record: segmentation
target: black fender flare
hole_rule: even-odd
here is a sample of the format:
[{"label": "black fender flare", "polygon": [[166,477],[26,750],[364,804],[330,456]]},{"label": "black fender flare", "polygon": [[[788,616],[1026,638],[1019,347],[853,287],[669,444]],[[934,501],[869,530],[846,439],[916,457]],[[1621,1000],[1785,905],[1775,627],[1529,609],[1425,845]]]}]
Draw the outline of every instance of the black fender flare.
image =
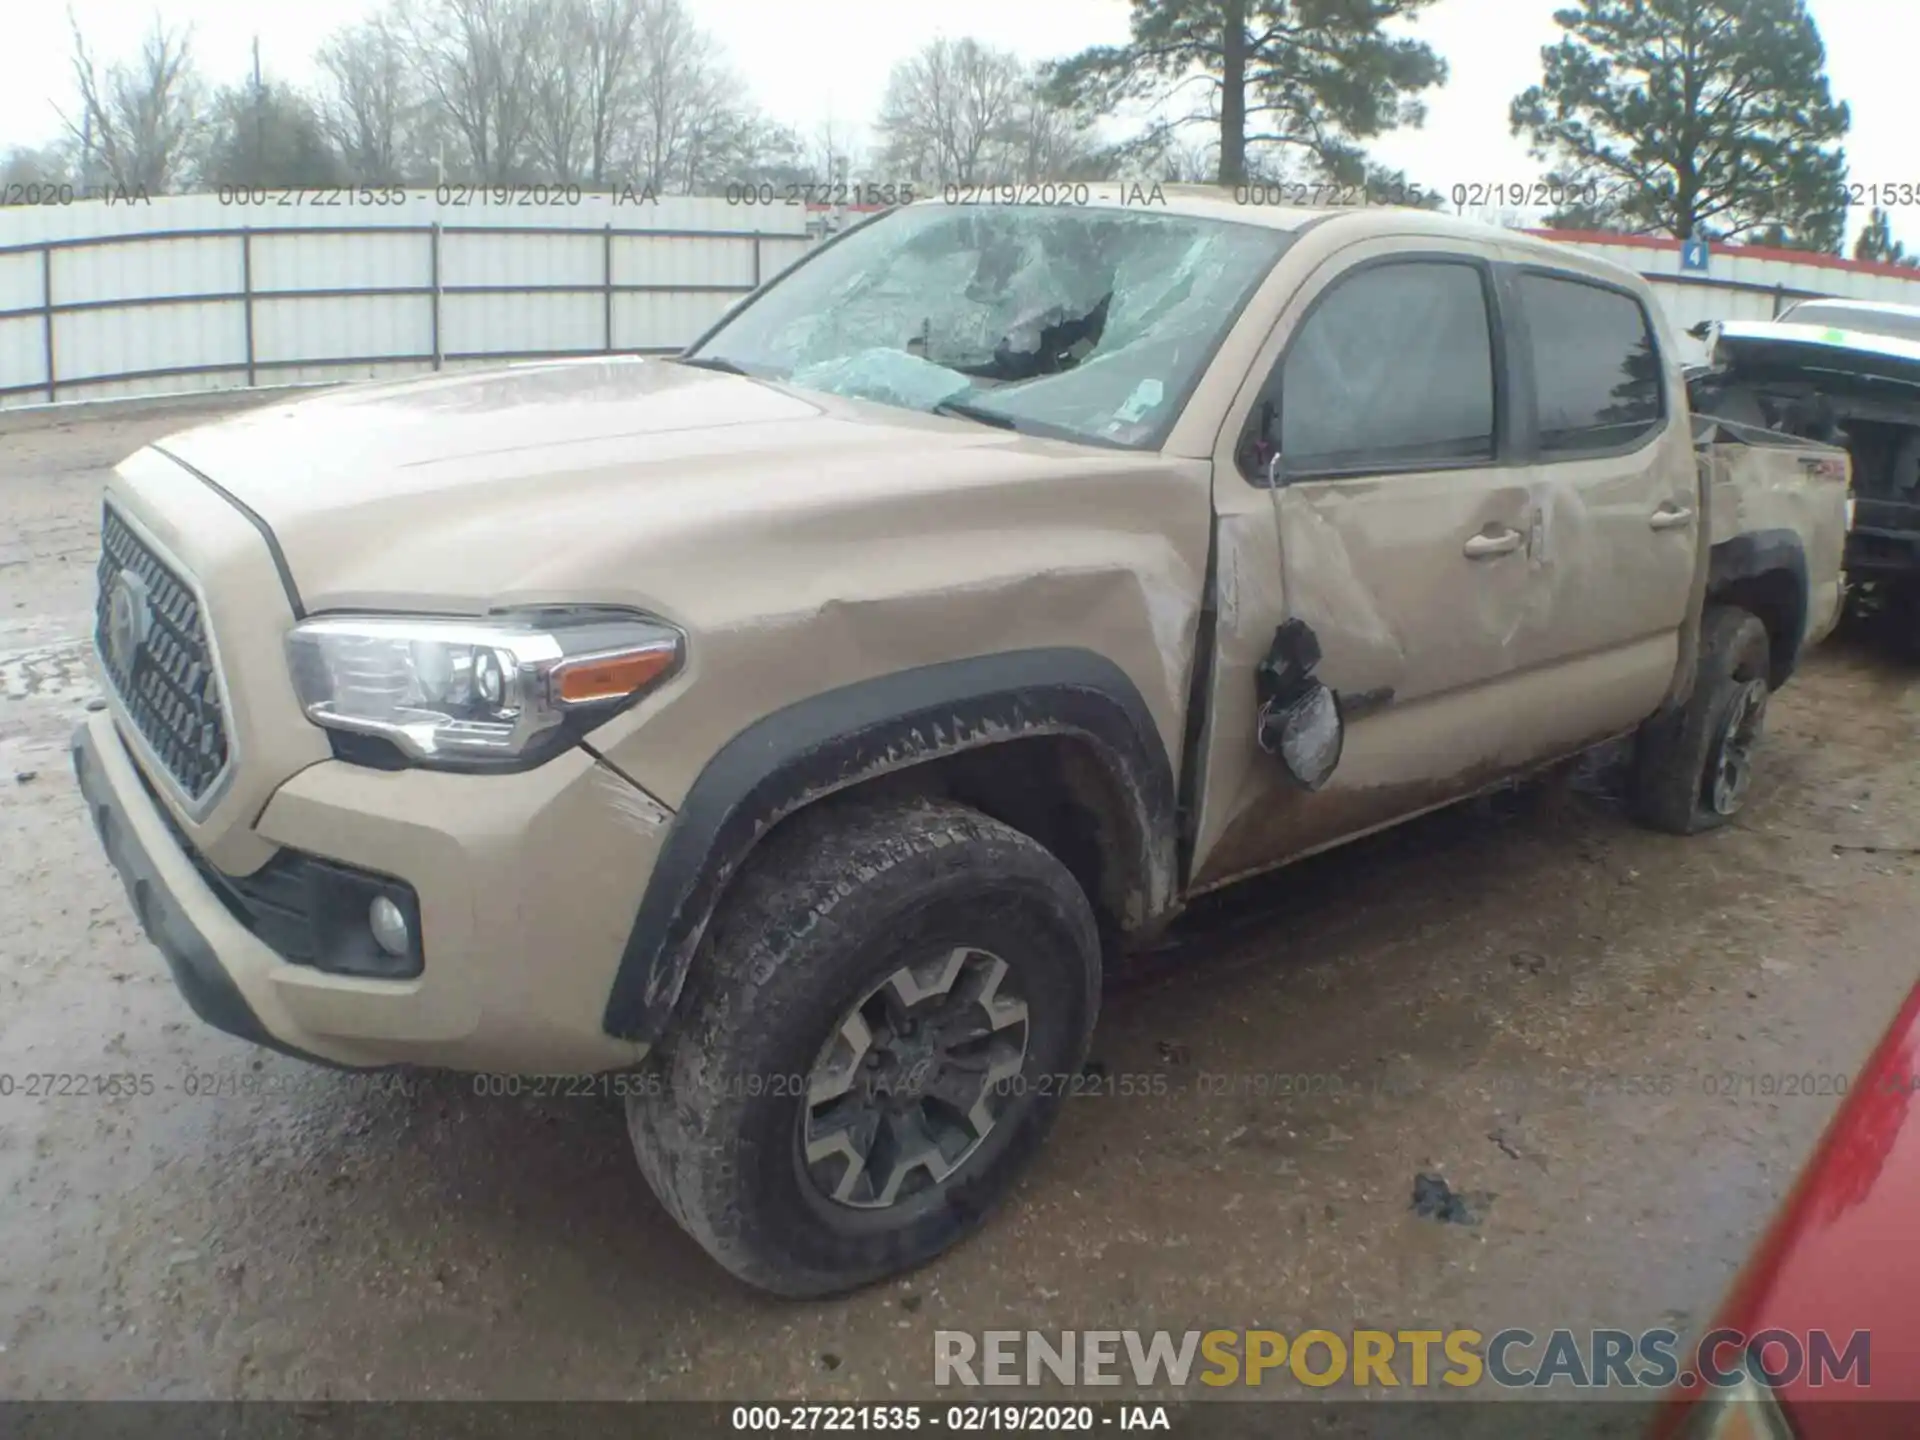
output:
[{"label": "black fender flare", "polygon": [[1810,602],[1809,569],[1801,536],[1789,529],[1767,529],[1738,534],[1711,547],[1706,600],[1710,603],[1745,583],[1782,576],[1780,613],[1763,616],[1773,634],[1771,687],[1778,690],[1796,669],[1805,634]]},{"label": "black fender flare", "polygon": [[664,1034],[707,923],[730,881],[771,826],[810,803],[875,777],[958,752],[1029,736],[1066,735],[1086,741],[1126,801],[1130,819],[1127,860],[1141,880],[1148,915],[1171,909],[1176,891],[1176,795],[1171,762],[1150,712],[1133,681],[1112,661],[1087,649],[1051,648],[993,654],[910,669],[824,692],[770,714],[738,733],[713,756],[692,784],[668,831],[618,966],[604,1015],[605,1032],[622,1039],[655,1042]]}]

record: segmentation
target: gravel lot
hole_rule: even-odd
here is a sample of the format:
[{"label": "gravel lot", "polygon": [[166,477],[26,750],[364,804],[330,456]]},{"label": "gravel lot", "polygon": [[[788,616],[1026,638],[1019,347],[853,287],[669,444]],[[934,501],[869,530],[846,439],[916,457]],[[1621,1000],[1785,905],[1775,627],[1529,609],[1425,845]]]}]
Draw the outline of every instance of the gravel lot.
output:
[{"label": "gravel lot", "polygon": [[[1633,830],[1606,797],[1570,785],[1458,809],[1281,875],[1225,900],[1115,984],[1095,1048],[1108,1073],[1165,1076],[1163,1096],[1078,1099],[1018,1199],[976,1240],[908,1280],[824,1306],[775,1303],[739,1288],[682,1237],[646,1191],[609,1103],[479,1097],[460,1076],[372,1080],[310,1068],[209,1031],[193,1018],[136,925],[87,825],[65,757],[66,736],[94,688],[84,659],[104,467],[200,412],[152,406],[0,421],[0,1076],[118,1072],[152,1077],[152,1093],[119,1098],[0,1095],[0,1395],[17,1397],[610,1398],[930,1396],[935,1329],[1435,1326],[1644,1327],[1704,1320],[1836,1104],[1832,1077],[1851,1076],[1916,975],[1917,859],[1853,846],[1920,846],[1920,673],[1858,636],[1831,641],[1776,703],[1754,804],[1738,828],[1688,841]],[[1438,1224],[1409,1208],[1416,1172],[1481,1195],[1479,1225]]]}]

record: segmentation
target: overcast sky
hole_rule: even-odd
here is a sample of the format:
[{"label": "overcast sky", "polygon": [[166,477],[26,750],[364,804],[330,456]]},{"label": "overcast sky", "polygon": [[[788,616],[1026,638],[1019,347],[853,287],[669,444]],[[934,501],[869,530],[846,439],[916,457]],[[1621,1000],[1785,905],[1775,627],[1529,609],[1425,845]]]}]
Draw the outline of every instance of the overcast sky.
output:
[{"label": "overcast sky", "polygon": [[[924,0],[687,0],[700,23],[722,46],[750,94],[772,117],[810,134],[830,117],[840,124],[866,124],[877,110],[891,65],[939,35],[972,37],[1034,60],[1064,54],[1087,45],[1125,40],[1127,0],[966,0],[950,5]],[[1560,34],[1551,19],[1557,0],[1440,0],[1417,27],[1452,67],[1446,90],[1431,96],[1425,129],[1399,132],[1376,142],[1376,155],[1428,186],[1530,180],[1541,170],[1507,129],[1510,98],[1539,77],[1539,49]],[[1920,117],[1909,32],[1900,24],[1901,0],[1810,0],[1827,49],[1833,92],[1852,106],[1854,128],[1846,143],[1853,182],[1867,184],[1920,183],[1914,136]],[[256,33],[270,74],[304,84],[314,75],[309,57],[327,33],[375,9],[376,0],[166,0],[158,7],[170,21],[191,23],[202,68],[217,82],[244,75]],[[0,0],[5,7],[6,83],[0,86],[0,144],[45,142],[60,133],[55,105],[68,105],[70,40],[65,9],[47,0]],[[156,13],[154,0],[70,0],[88,41],[109,59],[131,50]],[[1920,244],[1920,206],[1894,212],[1894,231],[1912,247]]]}]

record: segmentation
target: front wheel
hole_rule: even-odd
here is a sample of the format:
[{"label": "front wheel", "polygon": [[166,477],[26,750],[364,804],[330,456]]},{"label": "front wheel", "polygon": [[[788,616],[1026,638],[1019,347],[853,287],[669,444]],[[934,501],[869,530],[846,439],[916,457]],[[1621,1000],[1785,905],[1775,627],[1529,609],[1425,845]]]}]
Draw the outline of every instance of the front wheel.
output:
[{"label": "front wheel", "polygon": [[1771,651],[1768,630],[1759,618],[1737,606],[1710,606],[1703,616],[1696,682],[1690,700],[1676,712],[1646,723],[1637,740],[1629,794],[1633,816],[1648,827],[1677,834],[1693,834],[1723,825],[1745,808],[1770,696]]},{"label": "front wheel", "polygon": [[930,1260],[976,1227],[1036,1152],[1068,1084],[1083,1064],[1099,1001],[1100,957],[1095,919],[1083,891],[1058,859],[1032,839],[971,809],[944,802],[913,801],[879,806],[828,807],[783,825],[732,888],[690,975],[681,1018],[650,1062],[659,1083],[628,1099],[629,1128],[642,1170],[668,1210],[725,1268],[757,1287],[794,1297],[840,1293]]}]

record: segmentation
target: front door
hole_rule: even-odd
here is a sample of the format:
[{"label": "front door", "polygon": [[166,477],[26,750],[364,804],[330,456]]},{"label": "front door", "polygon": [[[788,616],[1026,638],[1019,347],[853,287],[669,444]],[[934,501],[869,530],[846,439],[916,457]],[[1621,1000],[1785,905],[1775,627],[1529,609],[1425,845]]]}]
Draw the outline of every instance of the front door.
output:
[{"label": "front door", "polygon": [[[1514,642],[1539,604],[1541,523],[1514,411],[1515,372],[1503,342],[1493,250],[1453,241],[1445,252],[1407,249],[1414,241],[1386,238],[1347,248],[1312,276],[1287,305],[1223,434],[1216,466],[1218,613],[1213,722],[1191,874],[1203,889],[1459,797],[1536,755],[1543,741],[1539,697],[1518,669]],[[1347,723],[1344,753],[1330,783],[1314,794],[1293,786],[1277,761],[1245,746],[1251,727],[1236,716],[1254,705],[1248,671],[1285,618],[1309,627],[1322,653],[1317,675],[1338,694]]]}]

